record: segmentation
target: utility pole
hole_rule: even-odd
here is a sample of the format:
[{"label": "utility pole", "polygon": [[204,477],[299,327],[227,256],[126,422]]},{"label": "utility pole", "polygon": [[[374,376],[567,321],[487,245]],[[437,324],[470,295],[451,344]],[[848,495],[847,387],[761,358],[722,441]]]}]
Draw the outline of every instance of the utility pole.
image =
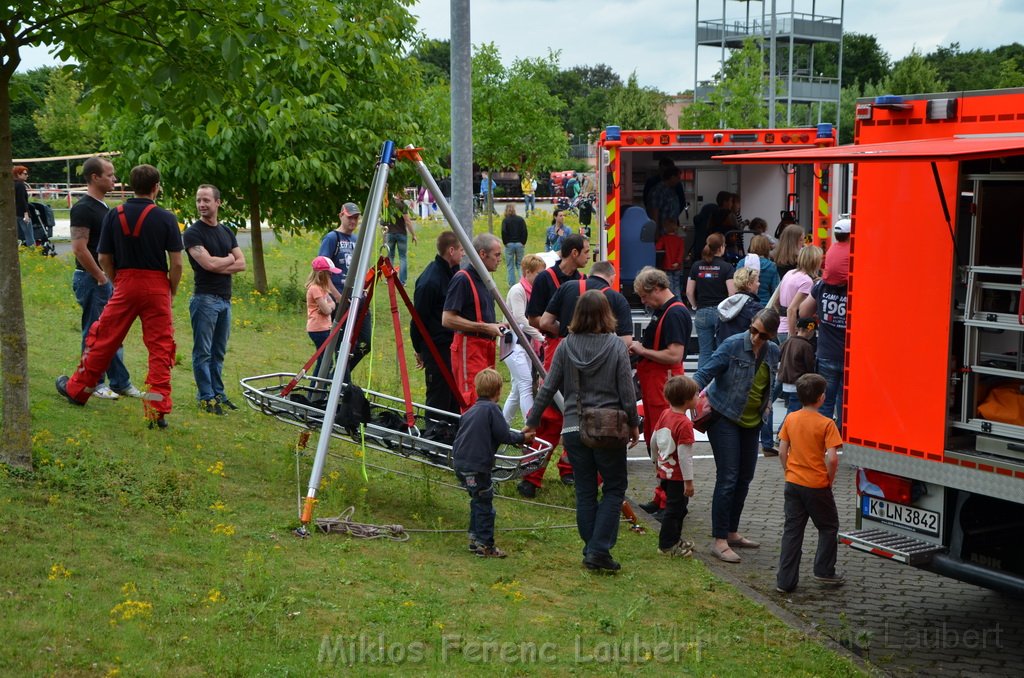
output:
[{"label": "utility pole", "polygon": [[769,74],[768,85],[769,89],[768,96],[768,128],[773,130],[776,126],[776,37],[777,33],[776,10],[776,0],[772,0],[771,7],[771,26],[769,38]]},{"label": "utility pole", "polygon": [[451,0],[450,6],[451,36],[451,54],[450,59],[451,81],[451,137],[452,159],[451,165],[452,201],[453,211],[466,232],[472,237],[473,225],[473,168],[472,127],[472,72],[470,0]]}]

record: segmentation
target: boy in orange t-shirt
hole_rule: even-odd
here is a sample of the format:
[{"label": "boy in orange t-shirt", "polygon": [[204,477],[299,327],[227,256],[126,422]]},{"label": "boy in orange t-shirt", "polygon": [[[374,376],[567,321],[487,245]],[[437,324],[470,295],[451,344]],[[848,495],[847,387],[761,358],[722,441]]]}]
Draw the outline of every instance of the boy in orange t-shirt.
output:
[{"label": "boy in orange t-shirt", "polygon": [[804,532],[809,517],[819,533],[814,565],[814,579],[824,585],[841,586],[846,578],[835,569],[837,554],[838,514],[831,487],[838,468],[837,448],[842,447],[842,440],[834,421],[818,413],[825,399],[826,380],[815,372],[801,375],[796,381],[797,394],[803,407],[787,416],[780,431],[779,459],[785,474],[784,508],[785,519],[777,578],[777,592],[788,593],[796,589],[799,579],[799,570]]}]

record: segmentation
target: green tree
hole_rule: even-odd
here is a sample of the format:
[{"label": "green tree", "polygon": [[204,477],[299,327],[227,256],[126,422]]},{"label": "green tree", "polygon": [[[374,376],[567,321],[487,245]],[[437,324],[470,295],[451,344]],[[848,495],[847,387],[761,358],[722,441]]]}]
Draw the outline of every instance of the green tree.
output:
[{"label": "green tree", "polygon": [[473,120],[474,154],[478,166],[489,169],[515,168],[537,171],[553,167],[567,156],[567,139],[560,123],[559,114],[564,104],[534,75],[551,71],[553,54],[546,59],[518,59],[509,68],[503,67],[497,48],[491,43],[478,47],[473,59]]},{"label": "green tree", "polygon": [[[857,33],[843,33],[843,44],[842,85],[846,87],[859,83],[880,83],[888,73],[891,67],[889,55],[882,49],[875,36]],[[838,45],[828,43],[814,47],[814,73],[821,77],[837,77],[838,55]]]},{"label": "green tree", "polygon": [[120,2],[115,9],[107,2],[97,6],[65,5],[54,0],[29,2],[22,0],[0,11],[0,137],[0,316],[4,319],[0,339],[0,372],[2,411],[0,461],[13,467],[28,469],[32,468],[31,423],[28,392],[28,360],[21,273],[17,242],[17,226],[12,175],[11,102],[15,72],[21,62],[21,48],[53,44],[63,35],[74,30],[83,30],[93,34],[102,27],[105,20],[118,11],[137,11],[136,15],[145,14],[146,6]]},{"label": "green tree", "polygon": [[998,78],[996,86],[999,88],[1024,87],[1024,75],[1017,61],[1013,59],[1006,59],[1000,63]]},{"label": "green tree", "polygon": [[692,129],[737,128],[758,128],[767,126],[768,114],[766,99],[768,84],[763,54],[758,41],[748,37],[741,49],[733,51],[721,69],[713,78],[714,88],[709,95],[707,101],[699,101],[683,110],[680,122],[681,127]]},{"label": "green tree", "polygon": [[[25,72],[17,72],[12,77],[10,87],[10,122],[13,158],[32,158],[52,156],[58,154],[51,146],[41,139],[33,119],[33,114],[41,108],[47,83],[53,68],[48,66]],[[65,176],[64,168],[56,163],[40,163],[32,166],[31,181],[36,182],[63,181]]]},{"label": "green tree", "polygon": [[923,56],[924,62],[934,70],[937,79],[945,83],[951,91],[995,88],[998,80],[1000,59],[993,53],[982,49],[963,51],[958,42],[953,42],[947,47],[940,47],[933,52]]},{"label": "green tree", "polygon": [[[28,400],[26,339],[11,171],[10,86],[24,46],[55,45],[61,59],[81,63],[85,82],[92,87],[88,100],[105,119],[126,110],[147,123],[150,137],[170,147],[176,138],[193,153],[182,152],[197,171],[203,166],[217,177],[219,155],[202,156],[194,145],[199,132],[215,139],[222,128],[233,137],[232,124],[255,117],[257,129],[273,139],[282,156],[265,160],[255,154],[265,148],[255,142],[238,177],[250,206],[266,186],[288,187],[291,177],[308,172],[318,178],[346,175],[365,184],[380,137],[378,128],[363,124],[363,116],[376,120],[378,86],[391,76],[402,46],[389,37],[407,32],[413,24],[402,0],[240,0],[227,4],[213,0],[108,0],[72,5],[54,0],[20,0],[0,13],[0,251],[0,317],[4,318],[0,341],[3,419],[1,460],[13,466],[31,468],[31,423]],[[319,137],[320,152],[299,159],[281,145],[280,125],[322,131],[320,117],[332,117],[337,137]],[[327,145],[356,149],[346,165],[333,165]],[[340,107],[324,93],[308,93],[302,88],[315,80],[319,88],[348,98],[348,107]],[[161,160],[147,147],[128,160]],[[325,61],[321,43],[330,43],[337,61]],[[258,229],[253,236],[254,256],[260,246]],[[300,196],[281,203],[294,209]],[[322,202],[337,203],[337,194]]]},{"label": "green tree", "polygon": [[[165,182],[188,205],[195,186],[203,182],[217,184],[232,205],[241,206],[251,229],[254,287],[261,292],[268,289],[263,256],[262,227],[269,214],[276,229],[326,231],[332,226],[340,203],[349,199],[363,203],[382,140],[390,138],[403,145],[415,139],[411,100],[417,99],[418,72],[398,56],[412,37],[412,18],[398,0],[380,0],[336,6],[325,1],[296,28],[296,40],[263,42],[258,50],[246,48],[246,35],[220,26],[201,27],[191,41],[204,47],[186,62],[177,55],[159,54],[133,70],[147,69],[152,77],[162,71],[181,71],[140,102],[134,102],[134,89],[116,88],[99,95],[113,105],[110,141],[131,158],[156,164],[165,173]],[[223,51],[241,51],[236,73],[231,63],[217,65]],[[252,22],[257,25],[263,4],[253,6]],[[211,105],[195,106],[195,101],[210,101]],[[353,12],[360,21],[347,20]]]},{"label": "green tree", "polygon": [[940,92],[946,91],[946,85],[939,75],[938,70],[930,64],[915,47],[911,53],[896,63],[882,84],[886,94],[910,94]]},{"label": "green tree", "polygon": [[665,106],[669,97],[655,88],[639,86],[635,70],[629,77],[625,86],[614,90],[611,94],[607,114],[607,124],[617,125],[623,129],[664,129],[668,125],[665,113]]},{"label": "green tree", "polygon": [[52,69],[46,88],[46,94],[43,107],[33,113],[32,117],[40,136],[44,140],[59,154],[77,154],[90,152],[98,149],[99,135],[95,120],[90,116],[82,114],[80,107],[84,87],[73,75],[70,68]]},{"label": "green tree", "polygon": [[451,52],[449,40],[443,40],[424,38],[417,42],[409,54],[411,58],[415,59],[422,65],[424,77],[428,83],[445,82],[450,81],[450,56]]},{"label": "green tree", "polygon": [[608,66],[604,64],[593,66],[578,66],[557,72],[550,86],[552,93],[560,97],[566,105],[562,114],[563,127],[569,134],[580,137],[588,137],[592,131],[599,130],[610,123],[609,110],[614,94],[624,86],[620,77]]}]

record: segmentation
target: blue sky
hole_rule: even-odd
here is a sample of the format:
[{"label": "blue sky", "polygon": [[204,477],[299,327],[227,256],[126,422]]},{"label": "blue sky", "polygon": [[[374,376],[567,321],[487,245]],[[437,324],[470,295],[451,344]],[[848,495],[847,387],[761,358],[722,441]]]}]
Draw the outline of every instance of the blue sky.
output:
[{"label": "blue sky", "polygon": [[[698,0],[472,0],[471,18],[473,43],[495,42],[507,63],[515,58],[546,56],[549,49],[560,50],[561,67],[606,63],[624,79],[635,69],[641,84],[655,87],[671,93],[692,88],[694,79],[694,35]],[[963,49],[990,48],[1024,39],[1024,0],[846,0],[845,5],[845,31],[876,35],[882,47],[894,60],[906,56],[915,45],[922,53],[958,41]],[[429,38],[450,38],[450,0],[418,0],[411,10],[419,17],[419,27]],[[778,12],[810,12],[813,4],[818,14],[838,16],[842,0],[776,0]],[[701,48],[698,77],[705,80],[717,70],[717,49]],[[25,50],[21,71],[52,63],[44,49]],[[722,1],[706,0],[700,3],[700,19],[721,18]],[[743,18],[747,2],[732,0],[725,2],[729,18]],[[751,14],[760,17],[761,2],[750,2]]]}]

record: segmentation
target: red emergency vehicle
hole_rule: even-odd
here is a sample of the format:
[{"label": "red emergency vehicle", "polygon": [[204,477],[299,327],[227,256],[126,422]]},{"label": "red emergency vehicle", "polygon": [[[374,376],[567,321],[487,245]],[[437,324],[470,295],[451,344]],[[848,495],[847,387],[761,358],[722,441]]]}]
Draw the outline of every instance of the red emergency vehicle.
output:
[{"label": "red emergency vehicle", "polygon": [[851,199],[852,223],[843,416],[844,461],[858,467],[856,528],[840,534],[845,544],[897,561],[1016,595],[1024,593],[1024,226],[1024,89],[881,97],[857,102],[854,146],[746,156],[742,162],[854,163]]},{"label": "red emergency vehicle", "polygon": [[767,220],[769,233],[773,233],[783,212],[792,212],[817,241],[828,238],[831,220],[829,172],[818,167],[780,162],[768,167],[757,165],[742,166],[725,164],[718,156],[781,149],[833,147],[835,142],[832,124],[824,124],[816,127],[784,129],[657,130],[628,131],[612,126],[603,131],[597,144],[599,257],[615,264],[623,293],[633,298],[632,281],[642,266],[655,264],[653,223],[648,226],[643,197],[645,183],[658,179],[660,159],[669,158],[681,171],[681,183],[688,206],[680,220],[687,249],[693,245],[693,219],[706,203],[714,203],[718,192],[722,190],[740,194],[744,220],[760,217]]}]

